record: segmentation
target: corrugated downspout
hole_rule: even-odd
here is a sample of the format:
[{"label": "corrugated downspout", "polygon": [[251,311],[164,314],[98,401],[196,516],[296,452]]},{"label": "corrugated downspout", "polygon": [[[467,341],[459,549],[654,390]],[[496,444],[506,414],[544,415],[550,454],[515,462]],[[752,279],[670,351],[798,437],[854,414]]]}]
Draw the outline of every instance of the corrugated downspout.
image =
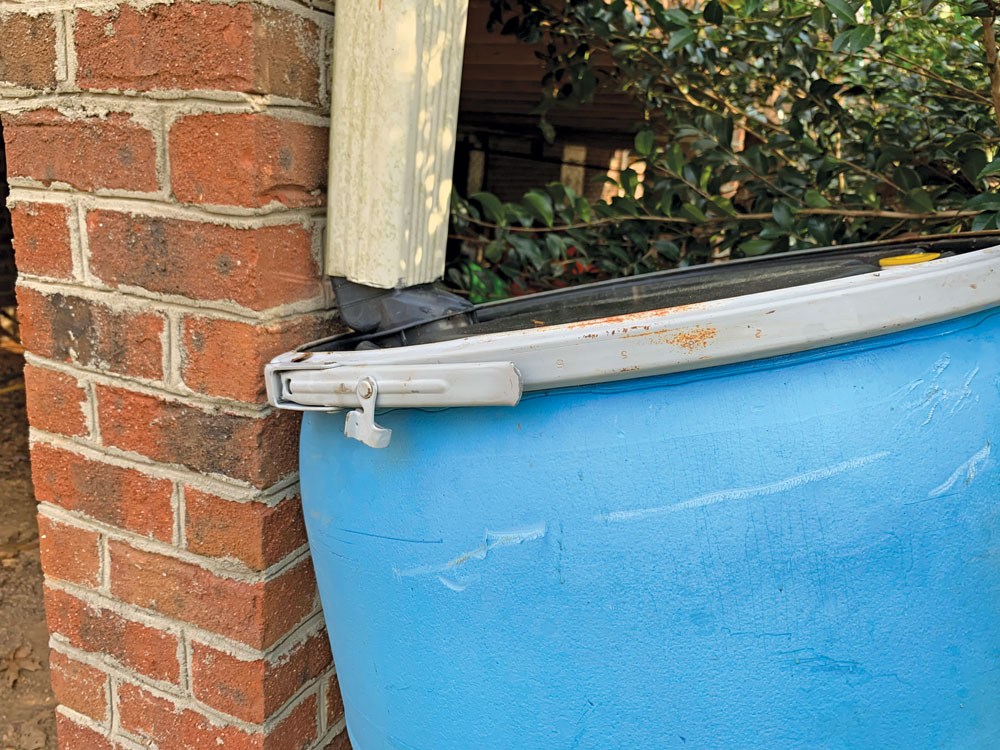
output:
[{"label": "corrugated downspout", "polygon": [[326,256],[328,273],[360,284],[389,289],[431,282],[442,276],[444,268],[468,0],[349,0],[337,4],[335,26],[328,222]]}]

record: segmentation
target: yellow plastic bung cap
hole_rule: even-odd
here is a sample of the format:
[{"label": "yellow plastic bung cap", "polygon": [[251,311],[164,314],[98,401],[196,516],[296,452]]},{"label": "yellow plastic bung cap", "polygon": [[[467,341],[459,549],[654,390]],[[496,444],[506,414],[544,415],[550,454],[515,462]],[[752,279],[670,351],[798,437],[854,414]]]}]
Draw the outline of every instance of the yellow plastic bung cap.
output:
[{"label": "yellow plastic bung cap", "polygon": [[880,259],[878,264],[882,267],[888,267],[915,264],[929,261],[937,259],[941,257],[941,253],[931,252],[925,252],[923,253],[918,253],[895,256]]}]

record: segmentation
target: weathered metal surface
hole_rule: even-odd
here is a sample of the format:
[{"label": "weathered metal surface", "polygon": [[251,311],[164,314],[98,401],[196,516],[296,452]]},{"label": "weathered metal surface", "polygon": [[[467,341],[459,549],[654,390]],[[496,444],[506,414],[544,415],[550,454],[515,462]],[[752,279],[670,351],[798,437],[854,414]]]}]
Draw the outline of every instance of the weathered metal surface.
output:
[{"label": "weathered metal surface", "polygon": [[[352,351],[313,352],[306,360],[297,352],[278,356],[266,369],[270,403],[283,408],[304,410],[357,405],[356,399],[347,404],[336,394],[324,402],[321,390],[312,387],[309,400],[294,397],[296,380],[318,383],[314,372],[336,367],[423,366],[501,362],[513,364],[521,375],[524,392],[691,370],[782,355],[889,333],[969,314],[1000,304],[1000,246],[919,264],[885,269],[878,272],[703,303],[574,323],[477,336],[399,348]],[[464,393],[465,402],[453,401],[450,405],[484,404]],[[422,405],[404,398],[386,405],[397,406]],[[488,398],[488,381],[484,381],[484,398]]]}]

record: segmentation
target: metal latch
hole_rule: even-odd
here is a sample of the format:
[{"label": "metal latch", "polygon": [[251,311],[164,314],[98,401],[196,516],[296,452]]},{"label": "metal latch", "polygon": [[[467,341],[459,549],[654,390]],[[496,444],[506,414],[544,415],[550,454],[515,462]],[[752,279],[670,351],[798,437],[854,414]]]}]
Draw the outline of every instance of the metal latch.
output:
[{"label": "metal latch", "polygon": [[302,411],[330,411],[350,407],[345,426],[345,435],[377,448],[388,446],[391,431],[375,423],[375,408],[439,408],[473,406],[513,406],[519,402],[522,392],[522,378],[516,367],[510,362],[314,366],[304,363],[273,363],[266,368],[269,399],[277,407]]},{"label": "metal latch", "polygon": [[371,377],[366,377],[358,384],[357,395],[361,402],[361,409],[349,412],[346,419],[344,432],[346,437],[355,439],[373,448],[383,448],[388,446],[391,438],[392,430],[380,426],[374,421],[376,400],[378,393],[378,385]]}]

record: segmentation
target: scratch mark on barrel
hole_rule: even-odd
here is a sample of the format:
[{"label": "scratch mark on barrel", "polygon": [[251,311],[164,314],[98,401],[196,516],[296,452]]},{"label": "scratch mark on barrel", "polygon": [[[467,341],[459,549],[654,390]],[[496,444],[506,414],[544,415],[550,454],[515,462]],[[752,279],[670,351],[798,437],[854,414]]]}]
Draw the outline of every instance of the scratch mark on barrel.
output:
[{"label": "scratch mark on barrel", "polygon": [[949,491],[964,477],[966,485],[970,485],[977,475],[980,469],[990,456],[991,446],[988,440],[985,446],[958,467],[945,482],[929,492],[928,498],[940,497]]},{"label": "scratch mark on barrel", "polygon": [[443,578],[440,574],[449,572],[473,560],[485,560],[489,552],[497,548],[516,545],[544,538],[547,532],[547,525],[543,520],[532,526],[499,532],[486,530],[481,544],[443,564],[418,566],[407,570],[393,569],[394,574],[401,577],[412,577],[435,574],[443,584],[454,590],[459,591],[465,588]]},{"label": "scratch mark on barrel", "polygon": [[743,500],[774,495],[866,466],[891,454],[888,450],[855,458],[833,465],[790,476],[771,483],[748,487],[727,489],[701,495],[670,505],[624,511],[617,511],[594,516],[594,520],[604,522],[620,522],[643,519],[651,516],[700,508],[732,500]]}]

